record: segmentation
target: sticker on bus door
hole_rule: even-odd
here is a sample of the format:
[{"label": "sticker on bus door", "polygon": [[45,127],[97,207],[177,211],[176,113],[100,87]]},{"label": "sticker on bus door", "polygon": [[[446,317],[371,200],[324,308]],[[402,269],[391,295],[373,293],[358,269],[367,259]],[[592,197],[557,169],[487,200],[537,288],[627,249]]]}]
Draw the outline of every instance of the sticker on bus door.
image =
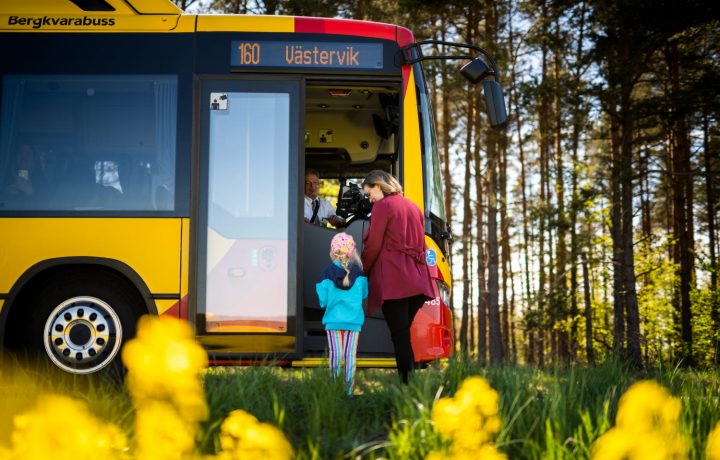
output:
[{"label": "sticker on bus door", "polygon": [[226,93],[210,93],[210,110],[228,110],[228,97]]}]

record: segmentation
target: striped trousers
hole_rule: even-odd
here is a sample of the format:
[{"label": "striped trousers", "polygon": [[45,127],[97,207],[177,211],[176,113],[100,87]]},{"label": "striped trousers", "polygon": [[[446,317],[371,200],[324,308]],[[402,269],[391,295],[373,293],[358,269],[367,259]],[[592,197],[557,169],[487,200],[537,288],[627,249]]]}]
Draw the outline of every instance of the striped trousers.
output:
[{"label": "striped trousers", "polygon": [[354,384],[354,378],[356,366],[356,354],[359,335],[359,331],[335,330],[326,330],[329,347],[329,366],[333,377],[340,377],[342,370],[342,363],[344,360],[345,366],[345,388],[348,395],[351,395]]}]

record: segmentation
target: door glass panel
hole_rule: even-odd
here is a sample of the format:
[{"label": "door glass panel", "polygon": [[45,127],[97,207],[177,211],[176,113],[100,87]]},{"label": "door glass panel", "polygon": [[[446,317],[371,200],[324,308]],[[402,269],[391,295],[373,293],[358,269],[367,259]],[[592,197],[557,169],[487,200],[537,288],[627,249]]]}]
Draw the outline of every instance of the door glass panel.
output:
[{"label": "door glass panel", "polygon": [[288,328],[288,267],[290,127],[290,95],[286,93],[212,92],[210,98],[208,201],[206,279],[206,332],[265,332],[286,333]]}]

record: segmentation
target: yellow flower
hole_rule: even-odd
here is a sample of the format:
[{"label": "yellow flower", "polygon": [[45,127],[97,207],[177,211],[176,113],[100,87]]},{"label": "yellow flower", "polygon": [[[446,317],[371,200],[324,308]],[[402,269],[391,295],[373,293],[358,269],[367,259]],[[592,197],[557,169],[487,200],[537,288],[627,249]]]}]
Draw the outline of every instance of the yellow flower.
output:
[{"label": "yellow flower", "polygon": [[434,404],[432,418],[437,430],[442,434],[452,438],[464,445],[475,445],[487,442],[500,430],[501,422],[498,416],[498,395],[486,381],[479,377],[470,377],[463,382],[453,398],[442,398]]},{"label": "yellow flower", "polygon": [[126,382],[136,408],[135,435],[137,457],[142,460],[180,459],[192,455],[199,422],[207,417],[208,410],[202,385],[201,375],[207,364],[207,355],[203,348],[195,341],[190,326],[186,322],[167,317],[143,316],[138,323],[137,337],[126,344],[122,356],[128,371]]},{"label": "yellow flower", "polygon": [[490,387],[486,380],[479,377],[470,377],[464,381],[454,398],[459,401],[464,405],[469,406],[475,406],[482,415],[486,417],[495,416],[498,412],[498,397],[497,392]]},{"label": "yellow flower", "polygon": [[190,457],[193,453],[197,428],[197,424],[184,422],[173,407],[165,402],[149,402],[137,409],[136,416],[136,423],[135,438],[137,446],[136,451],[136,459],[141,460],[176,460]]},{"label": "yellow flower", "polygon": [[706,454],[707,452],[707,460],[720,460],[720,422],[718,422],[708,436]]},{"label": "yellow flower", "polygon": [[452,398],[441,398],[433,404],[432,413],[432,419],[438,432],[446,436],[451,437],[463,427],[463,408]]},{"label": "yellow flower", "polygon": [[435,451],[431,452],[426,456],[425,460],[506,460],[507,457],[503,454],[497,451],[495,447],[489,444],[486,444],[477,449],[469,450],[460,450],[453,448],[450,453],[446,453]]},{"label": "yellow flower", "polygon": [[447,460],[447,455],[443,453],[435,451],[431,451],[425,458],[425,460]]},{"label": "yellow flower", "polygon": [[681,408],[679,399],[671,397],[664,388],[652,381],[640,381],[629,388],[621,398],[616,419],[617,425],[637,433],[644,433],[655,430],[672,432],[676,432]]},{"label": "yellow flower", "polygon": [[207,355],[203,348],[195,341],[190,326],[186,322],[167,317],[143,316],[138,323],[137,337],[127,343],[122,354],[122,358],[128,370],[127,386],[137,407],[147,401],[158,401],[167,400],[176,408],[183,419],[195,422],[205,419],[208,413],[201,382],[201,373],[207,366]]},{"label": "yellow flower", "polygon": [[672,396],[660,385],[652,381],[640,381],[631,386],[620,399],[615,426],[600,437],[593,445],[592,460],[632,460],[649,459],[666,460],[687,458],[689,449],[689,441],[678,432],[678,424],[681,408],[680,401]]},{"label": "yellow flower", "polygon": [[[488,384],[486,380],[479,377],[470,377],[463,382],[453,398],[442,398],[435,403],[432,410],[432,420],[437,431],[452,440],[451,458],[458,459],[466,459],[477,458],[478,452],[483,451],[490,458],[506,458],[490,444],[493,436],[501,429],[501,420],[498,414],[498,396],[496,391]],[[430,458],[442,458],[442,453],[432,452]]]},{"label": "yellow flower", "polygon": [[126,458],[127,445],[125,436],[117,426],[100,421],[92,415],[85,403],[64,396],[52,395],[44,395],[39,398],[34,408],[15,417],[11,440],[12,444],[11,449],[0,449],[0,458],[10,460],[44,460],[48,459],[59,460],[75,460],[103,458],[110,459],[121,459]]},{"label": "yellow flower", "polygon": [[272,425],[260,422],[253,416],[241,410],[235,410],[229,414],[221,426],[220,443],[223,451],[217,457],[224,460],[258,459],[267,460],[288,460],[294,457],[293,449],[281,431]]}]

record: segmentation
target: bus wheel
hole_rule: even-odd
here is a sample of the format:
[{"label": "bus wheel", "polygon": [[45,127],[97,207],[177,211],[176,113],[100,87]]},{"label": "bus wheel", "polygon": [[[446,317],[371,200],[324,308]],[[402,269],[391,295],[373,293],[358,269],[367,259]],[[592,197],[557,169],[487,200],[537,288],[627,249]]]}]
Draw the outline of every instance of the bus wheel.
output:
[{"label": "bus wheel", "polygon": [[109,369],[111,373],[121,370],[119,353],[123,343],[134,336],[136,317],[131,307],[133,298],[121,289],[112,289],[110,285],[87,284],[83,286],[72,282],[68,285],[49,290],[35,299],[35,304],[38,309],[32,323],[33,348],[50,359],[51,362],[63,371],[73,374],[94,374],[104,369]]},{"label": "bus wheel", "polygon": [[123,333],[122,324],[115,310],[104,301],[94,297],[73,297],[59,304],[46,319],[43,334],[44,346],[49,358],[64,371],[79,374],[94,373],[106,366],[116,357],[122,343]]}]

